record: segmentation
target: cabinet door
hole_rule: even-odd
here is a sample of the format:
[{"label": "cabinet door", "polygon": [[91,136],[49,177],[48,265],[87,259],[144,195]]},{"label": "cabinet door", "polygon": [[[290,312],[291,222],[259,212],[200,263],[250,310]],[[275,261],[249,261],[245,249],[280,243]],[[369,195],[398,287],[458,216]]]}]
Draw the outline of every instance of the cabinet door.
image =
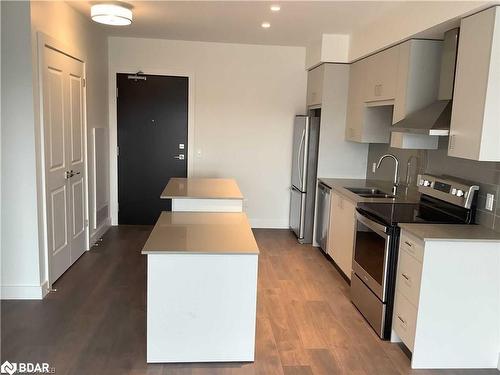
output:
[{"label": "cabinet door", "polygon": [[348,103],[346,121],[346,133],[345,135],[347,140],[358,142],[362,142],[362,137],[364,117],[364,112],[365,106],[363,98],[364,85],[366,66],[366,62],[363,60],[353,63],[350,70],[349,80]]},{"label": "cabinet door", "polygon": [[378,53],[366,59],[367,61],[367,78],[365,81],[365,101],[381,101],[395,99],[396,93],[399,59],[399,46],[395,46]]},{"label": "cabinet door", "polygon": [[322,102],[323,85],[324,73],[324,65],[321,65],[313,69],[308,72],[307,91],[307,106],[320,105]]},{"label": "cabinet door", "polygon": [[393,123],[399,122],[412,112],[419,110],[438,100],[438,95],[442,49],[443,42],[435,40],[410,40],[403,43],[399,46],[399,54],[398,73],[396,93],[394,104]]},{"label": "cabinet door", "polygon": [[335,232],[337,231],[339,214],[340,204],[340,195],[332,190],[331,194],[330,213],[330,217],[328,234],[327,249],[327,253],[333,258],[334,249],[337,242],[336,236]]},{"label": "cabinet door", "polygon": [[500,48],[498,48],[500,40],[500,12],[497,6],[465,18],[461,23],[456,72],[450,132],[448,155],[475,160],[500,161],[500,128],[497,123],[500,117],[500,108],[498,99],[500,95]]},{"label": "cabinet door", "polygon": [[335,262],[350,280],[352,268],[352,261],[355,219],[355,205],[351,202],[333,191],[332,196],[332,204],[330,224],[330,229],[331,237],[329,243],[329,254]]}]

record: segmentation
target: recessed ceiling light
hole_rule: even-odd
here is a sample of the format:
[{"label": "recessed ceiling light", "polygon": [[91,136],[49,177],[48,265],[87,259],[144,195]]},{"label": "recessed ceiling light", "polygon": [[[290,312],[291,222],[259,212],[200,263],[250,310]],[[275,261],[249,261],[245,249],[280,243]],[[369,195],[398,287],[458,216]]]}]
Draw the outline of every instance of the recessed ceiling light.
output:
[{"label": "recessed ceiling light", "polygon": [[280,9],[280,5],[271,5],[270,8],[271,11],[276,12],[280,11],[281,7]]},{"label": "recessed ceiling light", "polygon": [[109,25],[118,26],[130,25],[132,22],[132,10],[123,6],[115,4],[96,4],[91,7],[91,17],[93,21],[100,23]]},{"label": "recessed ceiling light", "polygon": [[268,22],[263,22],[261,25],[262,28],[270,28],[271,26],[272,25]]}]

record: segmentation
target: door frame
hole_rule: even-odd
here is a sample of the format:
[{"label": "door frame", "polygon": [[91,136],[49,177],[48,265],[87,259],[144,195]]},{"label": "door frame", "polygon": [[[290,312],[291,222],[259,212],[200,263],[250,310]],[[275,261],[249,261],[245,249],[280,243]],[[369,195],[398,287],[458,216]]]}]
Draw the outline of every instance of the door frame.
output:
[{"label": "door frame", "polygon": [[118,225],[118,161],[117,148],[118,144],[117,133],[117,111],[116,88],[117,86],[116,75],[120,73],[134,73],[140,71],[147,75],[156,75],[165,76],[184,77],[188,77],[188,142],[188,150],[187,177],[193,176],[194,154],[194,136],[195,118],[194,120],[195,106],[194,84],[195,78],[193,72],[185,71],[169,68],[163,69],[132,66],[111,66],[110,64],[108,73],[109,87],[108,91],[109,115],[109,173],[110,207],[111,225]]},{"label": "door frame", "polygon": [[[42,297],[46,295],[50,289],[54,280],[50,280],[50,269],[51,265],[49,251],[47,231],[47,204],[46,197],[45,152],[43,98],[43,80],[44,48],[47,47],[59,52],[79,61],[83,63],[83,77],[86,82],[87,72],[86,59],[84,54],[79,49],[68,46],[44,33],[38,31],[36,34],[37,41],[36,46],[36,72],[34,72],[34,82],[37,86],[35,93],[35,129],[36,169],[37,192],[39,233],[38,232],[39,241],[40,269],[42,289]],[[84,206],[85,212],[84,216],[85,224],[85,251],[89,251],[89,245],[90,241],[89,234],[89,209],[88,205],[89,199],[89,182],[87,126],[87,94],[86,85],[83,86],[82,102],[83,110],[82,117],[84,133],[83,136],[83,151],[85,175],[84,182],[84,195],[85,199]]]}]

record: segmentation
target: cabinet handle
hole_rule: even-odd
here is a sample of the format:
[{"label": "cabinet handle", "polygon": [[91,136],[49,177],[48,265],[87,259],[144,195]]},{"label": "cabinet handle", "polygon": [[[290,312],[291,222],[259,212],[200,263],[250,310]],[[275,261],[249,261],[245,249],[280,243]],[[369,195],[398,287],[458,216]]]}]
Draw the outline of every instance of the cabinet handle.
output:
[{"label": "cabinet handle", "polygon": [[411,279],[404,273],[401,274],[403,278],[404,278],[408,281]]},{"label": "cabinet handle", "polygon": [[405,240],[405,244],[409,246],[410,247],[412,247],[412,244],[410,242],[406,241]]},{"label": "cabinet handle", "polygon": [[397,313],[397,317],[403,324],[404,325],[406,326],[406,321],[398,314]]},{"label": "cabinet handle", "polygon": [[449,150],[454,150],[455,146],[455,134],[451,135],[450,134],[449,145]]}]

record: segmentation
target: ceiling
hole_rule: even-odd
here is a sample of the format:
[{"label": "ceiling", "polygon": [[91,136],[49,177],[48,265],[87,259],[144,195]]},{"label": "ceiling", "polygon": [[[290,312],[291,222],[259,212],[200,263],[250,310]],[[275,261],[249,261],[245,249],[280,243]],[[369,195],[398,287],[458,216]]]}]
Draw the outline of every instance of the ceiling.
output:
[{"label": "ceiling", "polygon": [[[120,36],[220,42],[297,46],[305,46],[320,39],[322,33],[350,34],[365,27],[388,11],[400,6],[404,6],[405,2],[389,1],[282,1],[273,2],[263,1],[126,1],[133,7],[134,19],[133,25],[121,27],[101,26],[110,36]],[[91,4],[98,3],[95,1],[67,1],[71,6],[89,17]],[[282,9],[276,13],[270,11],[270,5],[278,3]],[[265,30],[260,26],[263,21],[271,22],[271,28]]]}]

